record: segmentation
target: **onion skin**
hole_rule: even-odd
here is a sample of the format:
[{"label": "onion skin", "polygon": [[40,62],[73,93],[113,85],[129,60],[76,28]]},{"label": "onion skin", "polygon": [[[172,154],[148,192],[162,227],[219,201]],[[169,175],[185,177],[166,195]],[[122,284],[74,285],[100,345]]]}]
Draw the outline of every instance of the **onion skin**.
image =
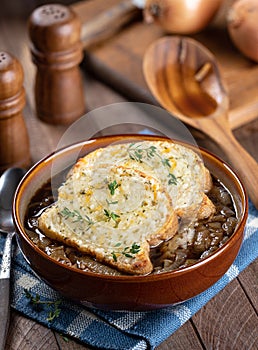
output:
[{"label": "onion skin", "polygon": [[202,30],[209,24],[217,12],[223,0],[147,0],[145,5],[144,14],[144,20],[148,23],[154,22],[160,25],[167,33],[186,34],[193,34]]},{"label": "onion skin", "polygon": [[227,25],[229,34],[231,39],[234,44],[242,54],[254,61],[258,62],[258,0],[237,0],[231,7],[228,13],[227,20]]}]

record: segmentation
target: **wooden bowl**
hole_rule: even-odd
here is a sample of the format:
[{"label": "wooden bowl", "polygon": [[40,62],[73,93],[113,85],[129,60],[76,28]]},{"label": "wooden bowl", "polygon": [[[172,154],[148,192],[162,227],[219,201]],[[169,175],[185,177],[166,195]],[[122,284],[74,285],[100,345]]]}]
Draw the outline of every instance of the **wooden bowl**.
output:
[{"label": "wooden bowl", "polygon": [[211,255],[191,266],[169,272],[144,276],[114,276],[102,275],[84,271],[64,265],[54,260],[36,246],[29,238],[24,227],[24,220],[27,206],[35,192],[50,179],[53,161],[57,172],[62,170],[73,164],[77,158],[99,147],[104,147],[110,143],[129,142],[133,139],[142,140],[160,140],[162,137],[157,137],[133,135],[117,135],[119,136],[104,137],[75,144],[48,156],[32,167],[20,184],[15,197],[13,212],[19,246],[30,266],[47,284],[67,297],[80,302],[85,305],[108,310],[149,310],[161,308],[187,300],[199,294],[214,284],[228,269],[236,257],[240,248],[248,212],[248,206],[246,192],[238,177],[227,164],[206,150],[200,149],[205,164],[214,176],[220,179],[229,190],[234,200],[239,221],[234,233],[224,245]]}]

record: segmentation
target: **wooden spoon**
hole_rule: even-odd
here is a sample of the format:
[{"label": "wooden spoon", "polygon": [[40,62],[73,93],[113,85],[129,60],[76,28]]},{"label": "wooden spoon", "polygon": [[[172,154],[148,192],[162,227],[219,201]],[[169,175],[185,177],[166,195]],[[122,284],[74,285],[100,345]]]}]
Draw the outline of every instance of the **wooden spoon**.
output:
[{"label": "wooden spoon", "polygon": [[195,128],[200,130],[214,140],[224,151],[233,167],[242,179],[253,203],[258,209],[258,164],[242,146],[238,142],[233,135],[228,122],[229,99],[221,78],[217,63],[215,58],[211,52],[201,44],[190,38],[174,36],[170,36],[159,39],[151,45],[144,56],[143,69],[146,81],[151,91],[160,104],[166,109],[181,120]]}]

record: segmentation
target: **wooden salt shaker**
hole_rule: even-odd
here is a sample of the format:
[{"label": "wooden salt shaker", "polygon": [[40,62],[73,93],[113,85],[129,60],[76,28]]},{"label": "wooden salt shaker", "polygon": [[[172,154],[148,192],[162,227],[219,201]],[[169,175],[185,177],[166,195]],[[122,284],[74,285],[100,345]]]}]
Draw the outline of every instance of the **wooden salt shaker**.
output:
[{"label": "wooden salt shaker", "polygon": [[37,67],[35,87],[35,97],[37,114],[38,118],[48,123],[55,124],[69,124],[73,122],[84,114],[86,110],[85,105],[82,80],[79,64],[82,60],[83,56],[82,45],[80,40],[81,32],[81,24],[77,15],[69,7],[58,4],[49,4],[37,8],[31,15],[29,21],[29,35],[32,43],[31,50],[33,61]]},{"label": "wooden salt shaker", "polygon": [[30,164],[30,160],[29,141],[26,126],[23,117],[23,109],[26,102],[25,95],[25,91],[23,87],[23,70],[21,65],[15,57],[8,53],[2,51],[0,54],[0,173],[10,167],[22,167],[27,168]]}]

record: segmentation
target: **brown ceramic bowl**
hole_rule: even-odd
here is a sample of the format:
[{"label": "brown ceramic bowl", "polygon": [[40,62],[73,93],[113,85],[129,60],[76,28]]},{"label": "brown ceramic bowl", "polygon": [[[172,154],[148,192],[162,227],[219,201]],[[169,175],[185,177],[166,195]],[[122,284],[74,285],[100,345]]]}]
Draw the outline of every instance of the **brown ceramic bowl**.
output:
[{"label": "brown ceramic bowl", "polygon": [[[22,181],[17,191],[14,203],[14,219],[20,248],[31,267],[47,284],[67,297],[83,303],[89,306],[105,309],[119,310],[123,309],[132,310],[148,310],[163,307],[181,302],[193,297],[210,287],[227,271],[237,255],[241,245],[248,210],[247,197],[244,189],[239,179],[229,166],[212,154],[204,150],[200,151],[206,165],[213,175],[221,180],[233,196],[239,221],[235,232],[225,244],[210,256],[191,266],[170,272],[145,276],[110,276],[91,273],[66,266],[54,260],[48,256],[32,243],[24,228],[24,219],[27,206],[35,192],[50,178],[52,163],[57,160],[60,170],[72,165],[76,156],[83,155],[97,148],[102,147],[111,143],[131,140],[131,135],[106,137],[84,142],[70,146],[47,157],[39,162],[30,170]],[[137,136],[137,139],[145,140],[152,138],[149,136]],[[152,137],[156,140],[160,137]]]}]

